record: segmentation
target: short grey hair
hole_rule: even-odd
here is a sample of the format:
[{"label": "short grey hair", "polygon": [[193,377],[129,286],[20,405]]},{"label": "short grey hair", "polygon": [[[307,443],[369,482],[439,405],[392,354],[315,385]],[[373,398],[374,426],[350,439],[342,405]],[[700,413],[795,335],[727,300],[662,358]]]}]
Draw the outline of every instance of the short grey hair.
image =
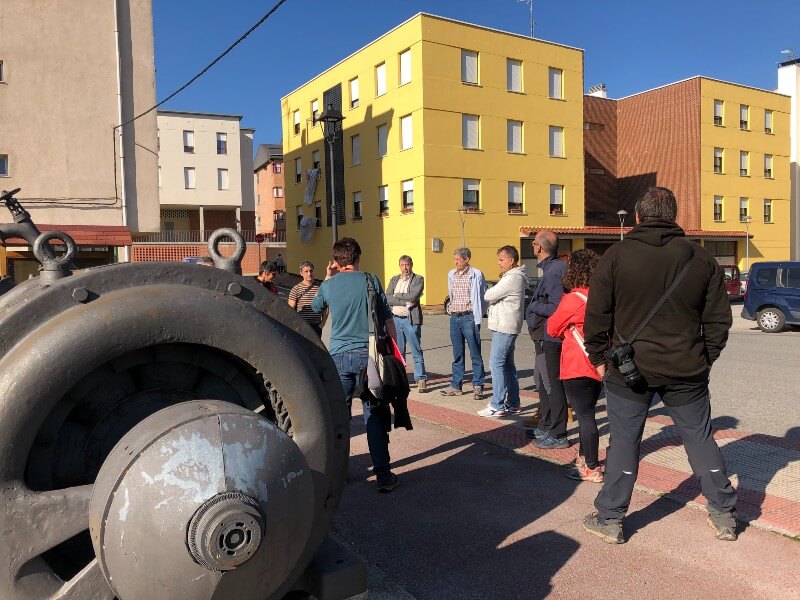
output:
[{"label": "short grey hair", "polygon": [[457,255],[464,259],[471,259],[471,252],[468,248],[464,247],[460,247],[454,250],[454,256]]},{"label": "short grey hair", "polygon": [[640,222],[657,221],[675,222],[677,215],[677,201],[672,191],[663,187],[650,187],[636,203],[635,210]]},{"label": "short grey hair", "polygon": [[306,267],[310,267],[313,271],[315,269],[314,264],[308,260],[304,260],[300,265],[299,270],[302,271],[302,269]]},{"label": "short grey hair", "polygon": [[547,230],[540,230],[533,240],[541,247],[543,251],[550,255],[554,255],[557,253],[559,246],[559,240],[558,235],[551,231]]}]

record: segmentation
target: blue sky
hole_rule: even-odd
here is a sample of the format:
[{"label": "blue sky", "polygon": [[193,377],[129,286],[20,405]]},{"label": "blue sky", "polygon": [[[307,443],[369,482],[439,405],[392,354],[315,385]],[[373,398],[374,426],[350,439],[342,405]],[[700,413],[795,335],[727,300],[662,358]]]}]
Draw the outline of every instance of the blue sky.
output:
[{"label": "blue sky", "polygon": [[[783,58],[779,51],[790,47],[800,57],[800,0],[672,0],[657,2],[642,0],[535,0],[536,37],[585,49],[585,86],[606,82],[610,97],[621,97],[698,74],[767,89],[775,88],[777,63]],[[256,128],[256,143],[280,141],[280,97],[416,13],[422,11],[522,34],[529,33],[528,6],[513,0],[343,0],[339,2],[312,0],[288,0],[267,22],[206,75],[164,107],[171,109],[242,114],[244,126]],[[277,0],[154,0],[157,93],[160,100],[186,81],[261,17]]]}]

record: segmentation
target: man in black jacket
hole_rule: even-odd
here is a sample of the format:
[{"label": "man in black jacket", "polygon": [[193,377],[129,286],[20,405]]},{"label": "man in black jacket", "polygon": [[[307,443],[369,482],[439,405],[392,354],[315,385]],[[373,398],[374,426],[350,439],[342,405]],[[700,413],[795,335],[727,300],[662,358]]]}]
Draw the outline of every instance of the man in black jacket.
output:
[{"label": "man in black jacket", "polygon": [[541,418],[537,427],[527,433],[534,438],[532,443],[541,449],[564,449],[569,447],[566,431],[567,419],[567,407],[566,396],[560,376],[560,364],[562,343],[560,339],[549,336],[547,332],[547,320],[554,313],[560,302],[564,291],[562,280],[568,265],[558,257],[559,240],[557,234],[543,229],[536,234],[533,245],[543,275],[533,300],[526,309],[526,320],[535,348],[535,364],[536,382],[541,408]]},{"label": "man in black jacket", "polygon": [[[639,224],[620,242],[611,247],[603,256],[591,280],[585,323],[585,345],[591,361],[605,378],[611,441],[608,449],[604,485],[595,502],[596,511],[584,520],[585,529],[611,543],[624,543],[621,521],[628,509],[638,470],[640,444],[649,407],[656,394],[661,398],[680,433],[694,474],[700,479],[703,493],[708,501],[709,522],[719,540],[734,541],[737,535],[734,513],[736,495],[726,474],[725,461],[712,435],[710,421],[709,370],[725,346],[732,322],[731,311],[719,264],[705,249],[687,240],[683,231],[676,223],[677,203],[670,189],[651,187],[635,205]],[[625,343],[675,280],[687,263],[691,263],[685,276],[633,343],[633,360],[643,380],[632,388],[628,387],[619,370],[607,362],[604,355],[608,349]]]}]

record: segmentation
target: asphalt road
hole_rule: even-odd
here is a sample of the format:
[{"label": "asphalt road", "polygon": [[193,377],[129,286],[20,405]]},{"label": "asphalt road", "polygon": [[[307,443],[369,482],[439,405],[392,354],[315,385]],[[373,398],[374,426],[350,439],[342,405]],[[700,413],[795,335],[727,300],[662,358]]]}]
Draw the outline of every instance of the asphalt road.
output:
[{"label": "asphalt road", "polygon": [[[718,425],[754,433],[760,433],[800,440],[800,329],[790,329],[778,334],[765,334],[758,329],[754,322],[740,319],[741,303],[731,305],[734,321],[727,347],[711,373],[712,411]],[[428,372],[450,375],[452,355],[449,335],[449,317],[442,315],[425,315],[422,340]],[[534,346],[526,334],[518,338],[516,358],[523,389],[534,390],[533,371]],[[487,371],[491,334],[484,319],[482,330],[482,351]],[[655,413],[663,412],[663,405],[657,404],[653,409]]]}]

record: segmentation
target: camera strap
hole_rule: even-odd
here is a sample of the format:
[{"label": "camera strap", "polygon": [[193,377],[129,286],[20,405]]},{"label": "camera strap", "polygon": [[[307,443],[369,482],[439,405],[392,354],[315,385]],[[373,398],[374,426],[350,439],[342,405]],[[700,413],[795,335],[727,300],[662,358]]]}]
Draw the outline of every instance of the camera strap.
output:
[{"label": "camera strap", "polygon": [[694,245],[690,243],[690,255],[688,260],[673,282],[635,330],[630,338],[626,340],[615,327],[616,334],[624,344],[632,344],[679,285],[687,273],[691,265],[694,255]]}]

